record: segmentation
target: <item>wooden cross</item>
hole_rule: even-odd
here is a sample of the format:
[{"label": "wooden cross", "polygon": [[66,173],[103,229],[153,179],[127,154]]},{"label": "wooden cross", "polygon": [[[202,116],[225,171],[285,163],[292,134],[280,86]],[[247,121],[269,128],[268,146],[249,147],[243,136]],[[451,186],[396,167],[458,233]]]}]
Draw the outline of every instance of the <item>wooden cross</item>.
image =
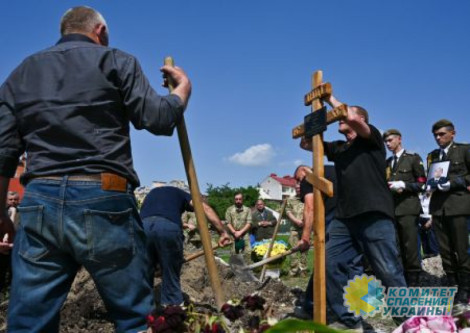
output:
[{"label": "wooden cross", "polygon": [[[313,185],[314,203],[314,222],[313,226],[314,236],[314,281],[313,285],[314,295],[314,321],[321,323],[326,324],[326,289],[325,266],[325,208],[322,193],[332,198],[333,194],[333,184],[324,177],[324,166],[323,159],[324,155],[323,138],[323,133],[318,133],[312,137],[313,168],[313,172],[307,175],[307,181]],[[332,88],[330,83],[322,84],[323,71],[317,71],[312,76],[312,89],[309,93],[305,95],[304,102],[306,106],[311,105],[312,113],[319,112],[323,109],[323,105],[322,98],[332,94]],[[347,106],[344,104],[326,113],[325,126],[339,120],[347,117]],[[292,131],[292,137],[295,138],[303,137],[309,129],[303,124],[295,127]]]}]

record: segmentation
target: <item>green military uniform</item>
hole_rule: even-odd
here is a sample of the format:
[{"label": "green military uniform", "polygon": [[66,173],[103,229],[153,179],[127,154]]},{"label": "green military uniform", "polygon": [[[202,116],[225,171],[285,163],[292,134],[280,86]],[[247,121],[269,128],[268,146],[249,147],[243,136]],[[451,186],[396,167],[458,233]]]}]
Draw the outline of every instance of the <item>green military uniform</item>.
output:
[{"label": "green military uniform", "polygon": [[[227,225],[230,224],[237,231],[243,229],[247,224],[252,225],[252,218],[251,209],[243,205],[239,210],[234,204],[226,210],[225,219]],[[249,231],[243,236],[244,244],[244,249],[241,249],[241,252],[245,251],[250,254],[251,249],[249,235]],[[232,252],[237,253],[240,251],[236,249],[237,243],[236,240],[232,246]]]},{"label": "green military uniform", "polygon": [[[252,214],[252,232],[255,236],[255,241],[260,241],[264,239],[271,239],[277,222],[272,212],[266,209],[261,212],[256,209]],[[271,222],[272,226],[267,226],[265,227],[259,226],[259,222],[266,221]]]},{"label": "green military uniform", "polygon": [[[289,275],[293,276],[306,274],[308,269],[307,260],[308,252],[298,252],[292,255],[291,254],[290,264],[290,268]],[[298,219],[302,220],[303,216],[304,204],[296,197],[287,199],[286,209],[286,213],[290,211],[292,215]],[[290,234],[289,239],[289,245],[294,248],[298,243],[302,235],[302,228],[298,226],[291,222]]]},{"label": "green military uniform", "polygon": [[[438,189],[432,193],[429,210],[433,218],[433,222],[438,240],[443,266],[450,284],[458,284],[459,288],[470,293],[470,257],[467,252],[468,246],[468,239],[467,220],[470,213],[470,192],[466,189],[470,184],[470,145],[466,144],[451,143],[444,160],[450,162],[447,177],[450,183],[450,190],[445,192]],[[433,163],[441,161],[440,149],[436,149],[429,154],[427,159],[428,167]]]},{"label": "green military uniform", "polygon": [[185,239],[185,243],[187,244],[191,244],[197,248],[201,247],[202,244],[198,229],[197,221],[196,217],[195,212],[191,212],[185,211],[182,215],[182,220],[183,224],[187,224],[195,226],[195,230],[184,229]]},{"label": "green military uniform", "polygon": [[424,167],[421,157],[417,154],[405,150],[398,159],[395,166],[393,162],[393,157],[387,158],[387,167],[386,171],[387,177],[387,181],[403,181],[406,187],[398,191],[392,191],[395,208],[396,225],[403,265],[406,275],[406,279],[409,286],[417,286],[419,283],[419,275],[422,270],[418,254],[418,219],[422,209],[418,194],[423,190],[426,180]]}]

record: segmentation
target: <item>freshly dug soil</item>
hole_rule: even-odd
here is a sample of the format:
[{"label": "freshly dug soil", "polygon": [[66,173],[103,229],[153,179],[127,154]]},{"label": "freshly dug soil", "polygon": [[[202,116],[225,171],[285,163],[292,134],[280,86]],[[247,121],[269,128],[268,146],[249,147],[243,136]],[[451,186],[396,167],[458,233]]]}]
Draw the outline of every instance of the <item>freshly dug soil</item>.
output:
[{"label": "freshly dug soil", "polygon": [[[108,320],[105,308],[92,280],[86,271],[82,270],[77,276],[61,312],[61,333],[110,332],[114,331],[112,323]],[[272,316],[281,319],[293,311],[295,304],[304,295],[299,289],[287,287],[284,283],[279,280],[268,279],[265,283],[261,284],[257,282],[242,282],[235,276],[230,268],[217,262],[218,269],[223,291],[226,299],[239,299],[256,292],[265,299],[272,310]],[[184,295],[199,308],[215,309],[215,302],[205,264],[204,258],[202,257],[187,263],[183,267],[181,281]],[[423,266],[427,273],[423,277],[422,286],[440,285],[443,281],[443,273],[439,256],[424,260]],[[395,327],[392,321],[378,317],[367,320],[379,332],[391,332]],[[3,302],[0,306],[0,333],[6,333],[6,324],[5,319],[8,302]],[[160,279],[155,277],[155,292],[158,301],[160,290]]]}]

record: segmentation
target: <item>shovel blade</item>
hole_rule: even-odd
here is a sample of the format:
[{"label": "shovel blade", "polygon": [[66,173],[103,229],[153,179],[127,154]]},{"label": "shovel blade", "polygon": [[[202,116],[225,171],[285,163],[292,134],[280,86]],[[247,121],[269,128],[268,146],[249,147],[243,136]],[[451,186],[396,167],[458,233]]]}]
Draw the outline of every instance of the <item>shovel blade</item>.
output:
[{"label": "shovel blade", "polygon": [[242,254],[234,254],[230,256],[229,260],[229,264],[232,271],[238,279],[239,278],[242,282],[246,282],[259,281],[250,269],[248,269]]}]

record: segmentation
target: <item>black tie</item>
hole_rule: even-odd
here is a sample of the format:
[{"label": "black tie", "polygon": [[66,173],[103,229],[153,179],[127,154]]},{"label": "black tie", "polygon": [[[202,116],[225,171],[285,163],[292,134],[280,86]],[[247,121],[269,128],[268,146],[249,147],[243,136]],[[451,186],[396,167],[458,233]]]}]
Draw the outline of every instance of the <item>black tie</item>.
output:
[{"label": "black tie", "polygon": [[397,169],[398,159],[396,155],[393,156],[393,161],[392,172],[394,172],[395,173]]},{"label": "black tie", "polygon": [[440,159],[441,161],[445,161],[447,160],[447,156],[445,150],[440,151],[442,152],[441,159]]}]

